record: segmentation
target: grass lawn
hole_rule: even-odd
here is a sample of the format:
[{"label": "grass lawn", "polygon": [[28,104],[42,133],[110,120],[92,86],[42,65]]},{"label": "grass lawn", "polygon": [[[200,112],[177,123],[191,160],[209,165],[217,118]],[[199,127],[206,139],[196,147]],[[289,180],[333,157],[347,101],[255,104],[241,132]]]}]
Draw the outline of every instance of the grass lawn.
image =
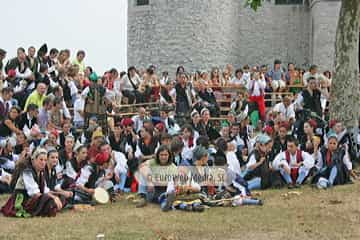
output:
[{"label": "grass lawn", "polygon": [[[82,212],[68,211],[60,214],[54,218],[44,218],[20,219],[0,217],[0,239],[84,239],[96,239],[96,235],[100,233],[105,234],[105,239],[195,239],[296,239],[360,239],[360,182],[355,184],[347,185],[324,191],[305,187],[296,191],[301,192],[301,196],[293,195],[286,197],[282,196],[289,190],[272,190],[260,192],[265,205],[261,207],[211,208],[202,213],[193,213],[177,211],[162,213],[157,205],[149,205],[142,209],[136,209],[132,203],[122,200],[110,205],[96,207],[96,209]],[[1,197],[1,204],[5,202],[5,197]]]}]

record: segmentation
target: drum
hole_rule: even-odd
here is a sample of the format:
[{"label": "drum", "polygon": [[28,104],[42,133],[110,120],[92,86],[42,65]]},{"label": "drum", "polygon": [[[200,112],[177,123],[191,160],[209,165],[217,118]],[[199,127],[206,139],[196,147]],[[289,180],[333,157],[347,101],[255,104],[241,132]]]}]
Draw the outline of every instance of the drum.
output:
[{"label": "drum", "polygon": [[95,189],[95,191],[94,196],[93,196],[96,202],[100,204],[105,204],[109,202],[110,198],[109,193],[103,188],[99,187]]}]

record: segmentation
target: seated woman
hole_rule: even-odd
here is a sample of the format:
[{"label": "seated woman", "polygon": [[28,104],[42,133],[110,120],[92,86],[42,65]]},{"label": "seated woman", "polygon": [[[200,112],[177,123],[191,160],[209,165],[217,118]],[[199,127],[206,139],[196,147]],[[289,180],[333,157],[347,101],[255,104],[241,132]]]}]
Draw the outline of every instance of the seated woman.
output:
[{"label": "seated woman", "polygon": [[194,136],[196,136],[196,138],[201,135],[203,136],[207,135],[206,128],[205,130],[205,125],[202,123],[200,114],[199,113],[197,110],[193,110],[191,114],[191,124],[194,131]]},{"label": "seated woman", "polygon": [[7,116],[0,124],[0,139],[6,138],[16,134],[21,134],[22,132],[18,127],[16,121],[21,112],[20,108],[16,107],[12,107],[9,112]]},{"label": "seated woman", "polygon": [[184,144],[181,138],[177,137],[176,137],[171,140],[170,147],[173,158],[173,161],[176,166],[190,165],[190,162],[184,160],[182,156],[182,152],[184,148]]},{"label": "seated woman", "polygon": [[122,125],[120,121],[117,121],[114,126],[114,129],[108,137],[108,141],[112,149],[119,152],[125,153],[125,149],[126,141],[125,137],[123,133],[123,129]]},{"label": "seated woman", "polygon": [[314,184],[315,182],[319,188],[327,188],[331,187],[335,185],[340,185],[345,184],[350,182],[350,176],[352,173],[352,163],[349,157],[349,154],[346,147],[339,147],[338,145],[337,134],[329,134],[327,147],[323,147],[319,149],[318,143],[315,146],[315,151],[317,156],[317,162],[316,166],[318,173],[313,180]]},{"label": "seated woman", "polygon": [[10,173],[11,173],[14,171],[16,162],[20,156],[13,154],[14,150],[14,148],[16,145],[16,139],[11,137],[12,138],[5,139],[0,141],[0,167]]},{"label": "seated woman", "polygon": [[135,157],[139,159],[141,163],[142,162],[153,158],[155,153],[155,150],[158,144],[158,141],[153,137],[153,133],[149,130],[144,128],[140,130],[140,134],[141,136],[138,142],[135,153]]},{"label": "seated woman", "polygon": [[95,193],[95,188],[99,187],[103,188],[110,193],[114,192],[113,191],[113,185],[112,181],[108,180],[106,177],[106,170],[109,166],[110,154],[107,152],[103,152],[97,154],[95,158],[90,158],[87,165],[84,166],[81,170],[80,176],[76,181],[76,188],[74,200],[77,203],[91,203],[93,194]]},{"label": "seated woman", "polygon": [[202,108],[206,107],[210,112],[212,117],[219,117],[220,115],[220,108],[216,100],[216,98],[211,88],[210,88],[202,81],[200,81],[198,87],[197,95],[198,101],[196,105],[197,110],[200,112]]},{"label": "seated woman", "polygon": [[210,121],[210,112],[207,108],[203,108],[200,113],[202,118],[202,122],[204,125],[206,130],[207,136],[208,136],[210,141],[214,141],[215,140],[221,136],[218,131],[214,128]]},{"label": "seated woman", "polygon": [[66,162],[71,160],[73,158],[74,154],[73,149],[75,141],[74,137],[72,136],[67,136],[65,142],[64,146],[65,145],[63,149],[59,151],[59,161],[56,167],[56,169],[57,175],[59,180],[63,179],[64,169],[65,171]]},{"label": "seated woman", "polygon": [[[300,134],[300,146],[301,150],[305,151],[311,154],[315,153],[314,152],[314,146],[313,141],[314,143],[314,137],[318,136],[321,140],[323,138],[322,137],[315,134],[315,131],[317,127],[317,123],[316,120],[312,119],[311,119],[304,123],[303,132],[304,130],[304,134],[302,137]],[[321,145],[322,145],[322,141],[321,141]]]},{"label": "seated woman", "polygon": [[66,191],[62,190],[61,186],[58,180],[56,172],[56,167],[58,163],[59,159],[59,155],[56,149],[52,149],[48,151],[47,159],[48,158],[46,166],[45,165],[44,175],[46,183],[52,194],[56,195],[61,197],[61,199],[65,198],[66,199],[71,199],[73,195],[74,194],[70,191]]},{"label": "seated woman", "polygon": [[23,159],[21,163],[18,164],[12,180],[12,185],[14,189],[14,192],[6,204],[2,207],[1,212],[6,216],[19,217],[42,216],[55,216],[57,212],[62,209],[63,205],[59,197],[52,194],[46,184],[44,172],[47,161],[47,151],[38,147],[34,152],[30,158]]},{"label": "seated woman", "polygon": [[22,153],[21,152],[26,148],[29,147],[29,143],[27,139],[27,138],[23,132],[22,132],[18,134],[16,134],[16,144],[14,148],[14,154],[18,155]]},{"label": "seated woman", "polygon": [[[170,177],[169,181],[165,180],[165,181],[155,182],[157,180],[154,178],[148,178],[148,176],[175,176],[177,171],[176,167],[173,162],[171,152],[169,146],[163,145],[158,148],[155,158],[142,164],[139,169],[142,176],[141,179],[149,179],[145,182],[139,183],[147,187],[146,196],[146,200],[152,202],[160,204],[161,210],[163,211],[167,211],[171,210],[173,202],[175,198],[175,193],[174,182]],[[145,198],[142,199],[145,201]]]},{"label": "seated woman", "polygon": [[86,164],[88,153],[87,147],[83,145],[82,145],[78,147],[77,148],[75,152],[75,157],[67,161],[66,160],[62,185],[60,186],[64,189],[72,189],[75,187],[75,183],[80,173],[81,168]]},{"label": "seated woman", "polygon": [[182,159],[186,161],[191,165],[192,165],[192,161],[191,161],[193,156],[192,152],[195,147],[196,139],[193,132],[191,125],[187,124],[182,127],[182,133],[181,138],[184,144],[184,146],[181,153],[182,157]]}]

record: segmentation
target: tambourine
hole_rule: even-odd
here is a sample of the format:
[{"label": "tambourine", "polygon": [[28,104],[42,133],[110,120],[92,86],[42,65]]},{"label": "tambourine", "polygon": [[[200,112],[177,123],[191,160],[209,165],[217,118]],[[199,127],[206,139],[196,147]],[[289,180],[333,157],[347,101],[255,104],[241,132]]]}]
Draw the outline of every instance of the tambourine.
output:
[{"label": "tambourine", "polygon": [[109,193],[103,188],[100,187],[96,188],[93,196],[96,202],[100,204],[105,204],[109,202],[110,198]]}]

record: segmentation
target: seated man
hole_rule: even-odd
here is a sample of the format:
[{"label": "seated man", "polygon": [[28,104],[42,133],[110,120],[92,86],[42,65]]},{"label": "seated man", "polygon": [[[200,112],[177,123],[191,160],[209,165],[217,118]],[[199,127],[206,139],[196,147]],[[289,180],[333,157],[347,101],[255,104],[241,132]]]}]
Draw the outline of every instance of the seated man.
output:
[{"label": "seated man", "polygon": [[246,165],[246,169],[244,174],[244,178],[248,183],[248,190],[261,189],[266,189],[272,187],[278,187],[282,186],[282,182],[279,171],[272,169],[269,160],[269,154],[271,150],[272,146],[272,140],[267,134],[262,134],[256,137],[256,142],[255,149],[249,155]]},{"label": "seated man", "polygon": [[169,116],[170,108],[164,106],[160,108],[160,122],[162,122],[165,126],[166,129],[169,134],[174,135],[180,132],[180,130],[181,130],[179,126],[173,118]]},{"label": "seated man", "polygon": [[147,110],[143,107],[140,107],[138,110],[138,114],[132,117],[132,119],[134,123],[135,132],[138,133],[143,126],[143,124],[147,114],[146,111]]},{"label": "seated man", "polygon": [[284,79],[284,74],[281,67],[281,61],[279,60],[275,60],[273,69],[268,72],[267,75],[268,78],[271,84],[273,91],[277,92],[285,88],[286,86]]},{"label": "seated man", "polygon": [[216,102],[216,98],[211,88],[207,88],[205,82],[201,80],[199,82],[197,95],[199,102],[198,101],[199,107],[200,108],[196,110],[201,111],[201,109],[205,107],[208,108],[211,114],[211,116],[217,117],[221,114],[219,114],[220,110],[218,103]]},{"label": "seated man", "polygon": [[287,140],[287,150],[278,154],[275,158],[273,162],[273,167],[278,170],[280,170],[280,172],[287,184],[288,184],[289,188],[298,187],[304,182],[305,178],[309,175],[310,169],[314,167],[315,162],[313,157],[309,153],[302,151],[298,149],[298,141],[293,137],[289,136]]},{"label": "seated man", "polygon": [[290,96],[284,96],[281,103],[276,104],[273,109],[273,112],[279,113],[281,118],[284,120],[289,122],[290,124],[290,125],[295,122],[295,113],[293,103],[292,105]]}]

